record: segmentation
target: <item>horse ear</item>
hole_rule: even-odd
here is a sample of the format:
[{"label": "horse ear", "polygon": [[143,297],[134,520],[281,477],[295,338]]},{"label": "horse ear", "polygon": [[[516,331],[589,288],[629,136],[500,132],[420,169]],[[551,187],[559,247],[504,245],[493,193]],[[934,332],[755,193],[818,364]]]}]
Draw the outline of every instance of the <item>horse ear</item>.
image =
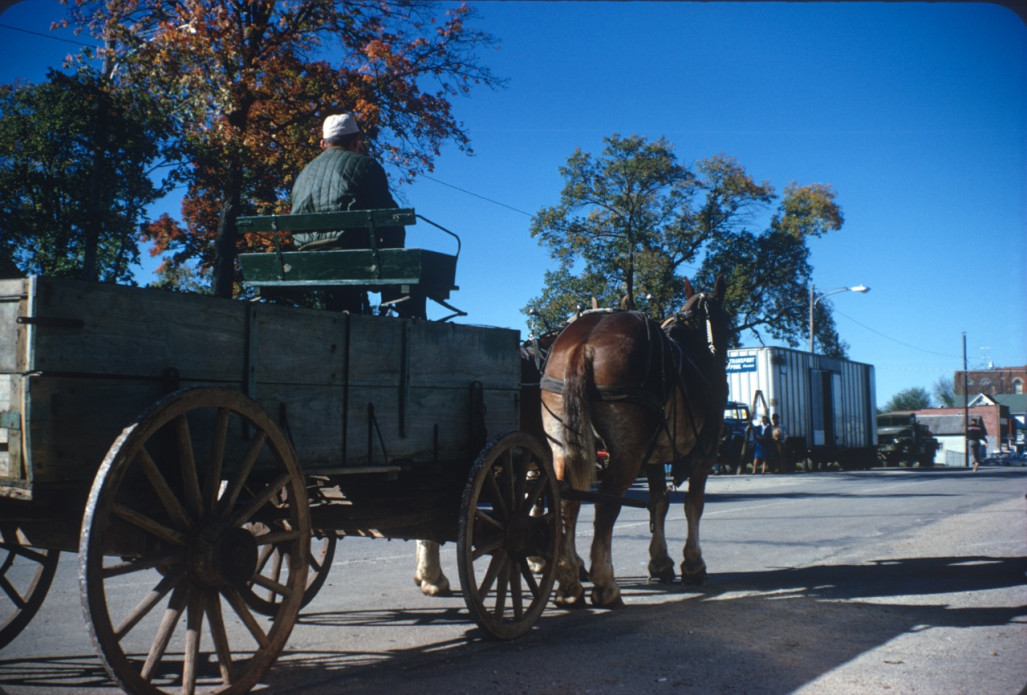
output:
[{"label": "horse ear", "polygon": [[720,273],[715,281],[714,296],[718,302],[722,302],[726,293],[726,281],[723,273]]},{"label": "horse ear", "polygon": [[684,280],[684,285],[685,297],[686,301],[691,298],[694,294],[694,290],[690,282],[687,277]]}]

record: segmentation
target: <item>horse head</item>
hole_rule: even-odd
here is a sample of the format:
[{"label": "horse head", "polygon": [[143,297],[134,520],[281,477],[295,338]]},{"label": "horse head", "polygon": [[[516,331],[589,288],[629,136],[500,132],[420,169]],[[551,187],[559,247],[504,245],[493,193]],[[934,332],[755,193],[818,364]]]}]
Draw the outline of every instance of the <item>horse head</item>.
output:
[{"label": "horse head", "polygon": [[692,345],[701,340],[705,342],[707,352],[721,363],[726,363],[726,355],[731,329],[727,315],[723,308],[723,302],[726,291],[726,282],[722,273],[717,278],[713,292],[695,292],[687,278],[684,280],[686,301],[681,310],[664,322],[663,327],[670,337],[683,346]]}]

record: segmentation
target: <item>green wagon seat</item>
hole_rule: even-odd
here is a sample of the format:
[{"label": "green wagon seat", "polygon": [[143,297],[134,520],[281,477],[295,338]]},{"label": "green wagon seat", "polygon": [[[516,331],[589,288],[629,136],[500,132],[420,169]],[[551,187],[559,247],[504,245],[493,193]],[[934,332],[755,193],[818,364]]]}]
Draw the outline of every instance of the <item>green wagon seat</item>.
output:
[{"label": "green wagon seat", "polygon": [[[241,232],[273,232],[276,251],[239,254],[245,285],[258,288],[300,288],[355,287],[373,291],[394,287],[404,295],[417,291],[459,315],[465,314],[447,304],[451,291],[458,289],[455,283],[456,264],[459,252],[459,237],[416,213],[410,208],[242,217],[236,221]],[[413,224],[420,218],[455,238],[458,246],[456,255],[415,248],[377,248],[375,227]],[[348,249],[282,251],[277,244],[278,232],[323,232],[357,228],[368,228],[372,248]]]}]

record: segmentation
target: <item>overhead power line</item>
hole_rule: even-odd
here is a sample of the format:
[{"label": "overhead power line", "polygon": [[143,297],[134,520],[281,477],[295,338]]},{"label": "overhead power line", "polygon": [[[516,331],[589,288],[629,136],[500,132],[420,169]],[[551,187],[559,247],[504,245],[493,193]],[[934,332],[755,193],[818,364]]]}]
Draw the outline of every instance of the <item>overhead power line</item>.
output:
[{"label": "overhead power line", "polygon": [[533,216],[532,214],[512,206],[476,193],[449,183],[439,180],[421,173],[421,177],[434,182],[454,189],[466,194],[470,195],[529,217]]},{"label": "overhead power line", "polygon": [[843,313],[832,307],[833,313],[842,316],[869,331],[885,339],[908,348],[919,351],[924,353],[952,359],[961,359],[960,355],[942,353],[926,349],[903,342],[885,334]]},{"label": "overhead power line", "polygon": [[88,43],[66,38],[13,26],[0,23],[0,28],[6,29],[23,33],[47,39],[71,44],[86,47],[97,48],[96,44]]}]

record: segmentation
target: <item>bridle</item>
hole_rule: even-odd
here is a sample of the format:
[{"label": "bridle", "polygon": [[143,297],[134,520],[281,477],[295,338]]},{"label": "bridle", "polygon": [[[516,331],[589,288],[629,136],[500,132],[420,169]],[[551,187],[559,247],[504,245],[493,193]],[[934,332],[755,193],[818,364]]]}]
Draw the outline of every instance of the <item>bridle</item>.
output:
[{"label": "bridle", "polygon": [[[698,318],[704,322],[707,346],[712,357],[719,357],[717,346],[715,341],[711,315],[709,308],[710,297],[705,291],[693,296],[694,301],[690,300],[683,309],[664,321],[660,326],[664,331],[669,333],[672,328],[678,325],[688,326],[694,326]],[[700,311],[702,315],[701,318],[697,316]]]}]

